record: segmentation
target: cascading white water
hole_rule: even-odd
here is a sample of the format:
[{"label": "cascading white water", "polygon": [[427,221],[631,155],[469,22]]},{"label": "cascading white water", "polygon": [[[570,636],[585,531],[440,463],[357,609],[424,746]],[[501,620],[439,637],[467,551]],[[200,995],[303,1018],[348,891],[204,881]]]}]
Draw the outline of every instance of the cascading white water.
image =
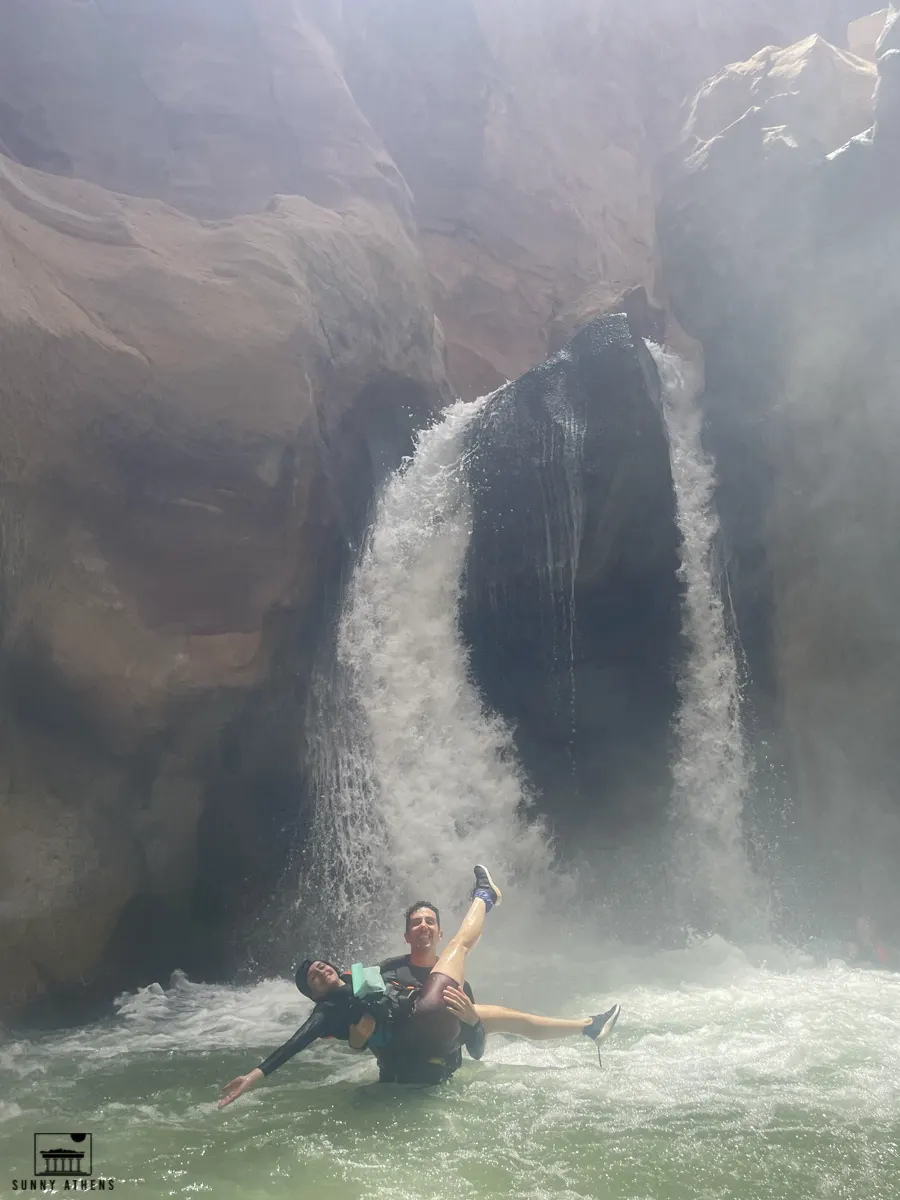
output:
[{"label": "cascading white water", "polygon": [[389,481],[379,501],[376,516],[349,587],[337,634],[336,661],[319,675],[313,719],[312,764],[317,804],[310,867],[329,930],[342,924],[344,940],[364,952],[378,948],[385,913],[423,896],[463,898],[471,885],[471,863],[487,860],[505,880],[544,876],[551,859],[543,826],[521,818],[529,797],[506,724],[485,711],[469,676],[468,655],[460,634],[458,610],[471,527],[471,506],[464,468],[464,439],[468,426],[485,402],[456,403],[438,424],[420,436],[415,456]]},{"label": "cascading white water", "polygon": [[677,720],[678,752],[673,771],[675,810],[680,820],[682,841],[677,869],[694,906],[703,906],[707,917],[727,919],[734,930],[755,922],[761,904],[744,843],[743,809],[750,778],[750,765],[742,727],[740,673],[722,594],[722,574],[716,562],[717,515],[714,502],[715,466],[701,442],[702,412],[697,401],[698,386],[690,368],[676,355],[648,342],[660,374],[681,543],[679,576],[684,585],[683,629],[689,648],[679,681],[680,704]]}]

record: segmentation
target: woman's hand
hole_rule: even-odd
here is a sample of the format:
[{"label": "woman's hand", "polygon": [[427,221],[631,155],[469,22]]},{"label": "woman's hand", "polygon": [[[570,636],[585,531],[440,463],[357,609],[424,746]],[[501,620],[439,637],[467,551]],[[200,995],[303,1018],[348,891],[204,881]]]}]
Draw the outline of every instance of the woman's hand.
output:
[{"label": "woman's hand", "polygon": [[237,1077],[221,1089],[224,1094],[217,1107],[221,1109],[230,1104],[245,1092],[249,1090],[260,1080],[264,1078],[264,1074],[259,1068],[255,1068],[246,1075]]},{"label": "woman's hand", "polygon": [[473,1026],[478,1023],[479,1018],[473,1003],[462,989],[448,984],[444,991],[443,995],[446,1006],[456,1015],[461,1022]]},{"label": "woman's hand", "polygon": [[349,1028],[349,1046],[354,1049],[363,1049],[376,1028],[376,1020],[369,1014],[364,1014],[357,1024],[351,1024]]}]

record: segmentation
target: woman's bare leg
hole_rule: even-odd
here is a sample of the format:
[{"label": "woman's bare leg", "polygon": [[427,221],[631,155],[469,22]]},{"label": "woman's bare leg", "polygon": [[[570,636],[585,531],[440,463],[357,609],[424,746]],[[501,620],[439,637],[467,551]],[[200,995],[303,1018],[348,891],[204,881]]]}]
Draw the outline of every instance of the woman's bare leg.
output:
[{"label": "woman's bare leg", "polygon": [[457,932],[450,941],[432,969],[432,973],[441,973],[448,976],[461,985],[465,980],[466,959],[470,951],[477,945],[482,933],[487,907],[484,900],[476,897],[471,902],[470,907]]},{"label": "woman's bare leg", "polygon": [[475,1009],[487,1033],[503,1033],[512,1034],[536,1041],[557,1039],[582,1034],[591,1023],[592,1017],[577,1019],[560,1019],[540,1016],[514,1010],[500,1006],[476,1004]]}]

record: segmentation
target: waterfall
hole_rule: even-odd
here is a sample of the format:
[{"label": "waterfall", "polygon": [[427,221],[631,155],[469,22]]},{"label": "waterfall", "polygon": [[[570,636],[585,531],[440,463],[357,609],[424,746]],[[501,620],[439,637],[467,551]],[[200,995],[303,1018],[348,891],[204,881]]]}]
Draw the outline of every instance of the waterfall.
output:
[{"label": "waterfall", "polygon": [[680,704],[676,722],[678,748],[673,770],[674,804],[680,840],[674,865],[679,887],[691,917],[714,923],[724,918],[733,930],[753,924],[760,902],[745,847],[742,811],[750,780],[750,764],[742,727],[740,669],[723,597],[725,575],[717,561],[718,520],[714,504],[715,468],[701,441],[702,413],[692,372],[679,357],[655,345],[648,344],[660,373],[681,543],[679,577],[684,586],[683,630],[688,650],[679,681]]},{"label": "waterfall", "polygon": [[[386,483],[346,593],[333,647],[316,674],[309,723],[310,772],[315,798],[313,829],[306,846],[302,902],[323,951],[370,953],[381,948],[385,915],[425,896],[441,903],[461,901],[468,891],[472,862],[486,860],[506,879],[533,885],[550,875],[551,853],[542,823],[526,819],[530,796],[507,723],[486,709],[471,679],[468,651],[461,637],[459,612],[475,515],[489,531],[481,550],[516,567],[534,553],[535,599],[551,622],[555,672],[574,657],[574,574],[583,518],[580,475],[584,427],[554,391],[546,427],[502,397],[457,404],[418,439],[415,454]],[[733,933],[760,905],[745,847],[743,809],[751,772],[741,724],[740,672],[722,592],[723,575],[717,562],[714,465],[701,446],[702,417],[689,371],[677,356],[650,346],[660,372],[680,535],[685,657],[681,673],[672,801],[678,828],[672,866],[686,919],[709,927],[724,919]],[[521,455],[522,439],[537,430],[542,440],[527,462],[556,463],[560,479],[537,472],[536,502],[523,508],[482,470],[495,454]],[[481,455],[481,469],[474,470],[488,515],[473,513],[471,455]],[[476,418],[481,422],[479,439],[470,436]]]},{"label": "waterfall", "polygon": [[334,654],[317,675],[310,726],[311,773],[317,802],[308,856],[306,897],[317,897],[319,931],[337,949],[370,952],[378,948],[385,911],[397,912],[415,899],[432,896],[439,904],[464,897],[471,885],[471,864],[486,860],[506,881],[545,875],[550,858],[545,830],[521,816],[530,799],[507,725],[485,710],[469,675],[468,653],[460,635],[458,610],[473,516],[465,468],[465,433],[485,401],[455,403],[439,423],[419,436],[415,454],[388,482],[378,502],[375,518],[350,582],[338,627]]}]

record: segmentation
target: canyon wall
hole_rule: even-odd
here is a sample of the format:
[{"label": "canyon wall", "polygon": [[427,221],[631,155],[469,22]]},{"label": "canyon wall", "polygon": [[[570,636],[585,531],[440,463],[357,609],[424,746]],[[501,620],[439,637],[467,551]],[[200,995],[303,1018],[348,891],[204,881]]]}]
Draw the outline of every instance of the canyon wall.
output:
[{"label": "canyon wall", "polygon": [[848,927],[853,915],[867,914],[890,924],[900,919],[895,868],[900,845],[895,728],[900,710],[896,600],[900,571],[893,528],[898,503],[896,460],[900,369],[895,332],[900,314],[896,261],[900,236],[897,204],[900,48],[896,13],[877,46],[877,66],[813,38],[779,53],[767,51],[715,78],[697,98],[686,133],[683,159],[669,186],[661,220],[666,276],[677,316],[705,348],[709,437],[717,453],[723,482],[720,499],[731,556],[731,581],[760,711],[774,737],[770,747],[782,765],[800,871],[809,874],[823,913]]},{"label": "canyon wall", "polygon": [[262,905],[304,823],[303,720],[307,676],[378,479],[410,449],[412,433],[455,392],[470,395],[526,371],[597,313],[624,306],[659,332],[665,299],[655,232],[659,168],[686,95],[727,62],[819,30],[839,41],[845,20],[864,11],[849,3],[756,4],[653,1],[636,17],[630,3],[397,0],[7,0],[0,39],[0,401],[2,481],[0,496],[0,973],[3,1003],[18,1009],[46,1000],[48,1015],[180,965],[222,971],[228,930]]}]

